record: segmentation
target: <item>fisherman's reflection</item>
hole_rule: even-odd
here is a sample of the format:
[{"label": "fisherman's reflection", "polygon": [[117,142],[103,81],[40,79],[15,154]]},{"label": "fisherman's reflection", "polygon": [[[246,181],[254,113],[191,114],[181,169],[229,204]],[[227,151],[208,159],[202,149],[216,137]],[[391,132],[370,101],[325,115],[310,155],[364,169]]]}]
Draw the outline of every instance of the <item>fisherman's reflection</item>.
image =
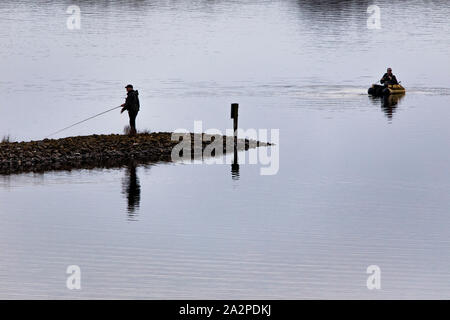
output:
[{"label": "fisherman's reflection", "polygon": [[123,180],[123,192],[127,198],[127,206],[128,216],[129,220],[136,220],[136,213],[139,208],[140,204],[140,200],[141,190],[139,179],[136,172],[136,162],[130,162],[127,167],[125,171],[125,176]]},{"label": "fisherman's reflection", "polygon": [[396,95],[391,95],[384,97],[381,98],[381,107],[384,112],[389,120],[392,120],[393,116],[396,111],[398,104],[405,94],[394,94]]}]

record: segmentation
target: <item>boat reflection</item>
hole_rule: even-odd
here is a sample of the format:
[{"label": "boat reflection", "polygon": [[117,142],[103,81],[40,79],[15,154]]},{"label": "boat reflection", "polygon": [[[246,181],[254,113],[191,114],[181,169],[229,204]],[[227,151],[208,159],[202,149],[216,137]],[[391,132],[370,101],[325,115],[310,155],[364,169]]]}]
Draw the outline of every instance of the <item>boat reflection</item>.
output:
[{"label": "boat reflection", "polygon": [[393,116],[400,101],[405,95],[404,92],[403,94],[399,94],[391,95],[381,98],[381,107],[385,114],[389,120],[392,120]]},{"label": "boat reflection", "polygon": [[393,117],[396,112],[396,108],[398,107],[398,103],[402,100],[405,95],[405,93],[401,93],[403,94],[395,94],[383,97],[379,97],[369,96],[371,100],[371,101],[374,105],[378,105],[381,104],[381,109],[385,114],[387,118],[391,121]]}]

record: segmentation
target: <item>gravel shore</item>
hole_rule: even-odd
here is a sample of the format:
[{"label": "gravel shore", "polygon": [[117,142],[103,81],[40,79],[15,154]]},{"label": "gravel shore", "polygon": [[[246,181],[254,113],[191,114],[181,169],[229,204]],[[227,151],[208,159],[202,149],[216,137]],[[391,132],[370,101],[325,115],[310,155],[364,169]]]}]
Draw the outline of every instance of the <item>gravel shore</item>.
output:
[{"label": "gravel shore", "polygon": [[[119,167],[127,164],[131,161],[142,163],[172,162],[172,148],[180,142],[171,140],[172,132],[159,132],[157,133],[143,133],[132,136],[115,134],[68,137],[59,139],[47,139],[39,141],[21,142],[8,142],[0,143],[0,174],[10,174],[24,172],[41,172],[49,170],[68,170],[81,168],[112,167]],[[191,133],[192,149],[191,157],[200,153],[210,142],[211,136]],[[259,146],[270,145],[252,140],[238,140],[238,151]],[[222,136],[223,144],[223,153],[233,151],[233,137]],[[202,139],[202,150],[194,150],[194,139]]]}]

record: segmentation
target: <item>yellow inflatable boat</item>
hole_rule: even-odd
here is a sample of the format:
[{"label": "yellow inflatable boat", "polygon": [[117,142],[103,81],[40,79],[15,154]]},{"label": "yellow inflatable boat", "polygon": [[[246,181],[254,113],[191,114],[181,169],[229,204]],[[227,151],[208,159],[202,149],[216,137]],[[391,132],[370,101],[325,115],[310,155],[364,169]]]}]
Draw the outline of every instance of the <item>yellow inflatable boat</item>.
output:
[{"label": "yellow inflatable boat", "polygon": [[388,89],[390,92],[390,94],[404,94],[406,91],[404,87],[399,84],[395,84],[397,85],[388,85]]},{"label": "yellow inflatable boat", "polygon": [[402,85],[398,84],[385,86],[374,84],[368,91],[369,94],[377,96],[384,96],[394,94],[405,94],[406,90]]}]

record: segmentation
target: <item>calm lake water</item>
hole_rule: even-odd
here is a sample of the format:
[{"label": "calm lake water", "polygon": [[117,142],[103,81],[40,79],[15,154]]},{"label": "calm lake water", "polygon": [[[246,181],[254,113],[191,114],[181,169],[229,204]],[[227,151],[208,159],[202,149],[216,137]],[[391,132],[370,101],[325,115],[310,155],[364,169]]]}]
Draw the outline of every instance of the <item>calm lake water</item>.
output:
[{"label": "calm lake water", "polygon": [[[278,175],[260,176],[260,165],[241,164],[238,176],[229,165],[185,164],[161,164],[104,170],[85,170],[0,176],[0,298],[151,298],[167,299],[190,298],[365,298],[450,298],[450,76],[450,3],[446,1],[375,1],[381,10],[381,30],[367,29],[368,7],[373,1],[311,1],[304,0],[248,1],[75,1],[81,7],[81,30],[68,30],[66,10],[74,1],[5,1],[0,2],[0,137],[8,134],[15,140],[37,140],[65,126],[122,103],[127,82],[140,91],[141,106],[137,127],[154,131],[193,130],[194,120],[203,120],[203,128],[231,129],[230,103],[239,102],[240,128],[280,129]],[[99,133],[121,133],[128,119],[117,110],[61,133],[58,137]],[[389,65],[408,91],[400,100],[389,103],[366,96],[367,88],[380,78]],[[82,270],[81,290],[66,289],[66,267],[77,264]],[[376,264],[381,270],[381,290],[367,290],[367,266]]]}]

